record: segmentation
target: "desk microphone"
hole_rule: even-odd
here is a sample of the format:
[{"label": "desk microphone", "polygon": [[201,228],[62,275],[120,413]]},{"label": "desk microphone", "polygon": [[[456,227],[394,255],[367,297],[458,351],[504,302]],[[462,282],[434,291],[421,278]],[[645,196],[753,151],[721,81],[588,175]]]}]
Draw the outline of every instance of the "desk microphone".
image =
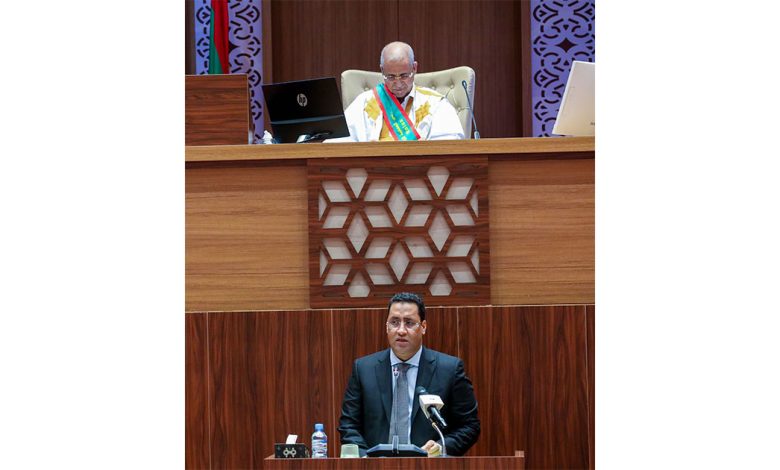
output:
[{"label": "desk microphone", "polygon": [[428,394],[427,390],[421,386],[416,387],[416,392],[419,396],[419,403],[422,410],[426,417],[430,420],[432,427],[436,430],[440,437],[441,447],[441,457],[447,457],[446,445],[442,429],[446,428],[447,425],[439,411],[444,405],[442,399],[437,395]]},{"label": "desk microphone", "polygon": [[416,392],[418,393],[420,406],[425,415],[430,421],[434,421],[443,429],[447,428],[447,424],[439,411],[444,405],[442,399],[437,395],[428,394],[427,390],[423,387],[416,387]]},{"label": "desk microphone", "polygon": [[471,117],[472,123],[474,127],[474,140],[480,139],[480,135],[478,131],[475,119],[474,113],[474,109],[469,97],[469,94],[466,80],[462,80],[461,83],[464,89],[469,107],[471,111]]}]

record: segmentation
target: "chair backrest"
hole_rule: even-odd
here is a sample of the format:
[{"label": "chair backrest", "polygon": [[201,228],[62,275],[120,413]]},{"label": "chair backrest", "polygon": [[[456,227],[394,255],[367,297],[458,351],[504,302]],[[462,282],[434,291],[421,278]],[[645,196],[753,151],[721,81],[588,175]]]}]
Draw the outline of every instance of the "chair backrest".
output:
[{"label": "chair backrest", "polygon": [[[466,80],[472,104],[474,100],[475,71],[466,65],[455,68],[439,71],[424,73],[418,73],[415,77],[415,85],[433,89],[445,96],[458,113],[466,137],[470,139],[472,124],[471,117],[472,111],[469,107],[465,92],[462,86],[461,81]],[[341,73],[341,88],[342,102],[344,110],[361,93],[374,87],[382,81],[382,75],[378,72],[358,70],[347,70]]]}]

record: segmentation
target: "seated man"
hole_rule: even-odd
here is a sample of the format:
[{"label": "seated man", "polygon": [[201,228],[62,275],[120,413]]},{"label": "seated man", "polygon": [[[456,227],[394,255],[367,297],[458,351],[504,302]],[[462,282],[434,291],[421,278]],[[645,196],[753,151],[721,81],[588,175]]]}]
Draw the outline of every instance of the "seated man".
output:
[{"label": "seated man", "polygon": [[351,137],[331,141],[433,140],[442,139],[465,139],[464,132],[456,111],[446,98],[434,90],[415,86],[414,79],[418,64],[414,59],[413,49],[407,44],[402,42],[392,42],[384,47],[380,56],[380,70],[385,80],[375,88],[362,93],[344,111]]},{"label": "seated man", "polygon": [[448,426],[443,432],[448,455],[462,455],[478,440],[480,429],[476,400],[470,379],[465,374],[463,362],[455,357],[422,347],[422,340],[427,328],[424,303],[418,295],[400,292],[389,301],[386,330],[390,348],[358,359],[354,363],[352,372],[343,400],[339,429],[342,444],[357,444],[361,455],[365,455],[367,449],[381,443],[392,443],[393,436],[398,436],[400,444],[414,444],[435,455],[440,449],[439,436],[420,409],[416,387],[422,386],[431,394],[439,395],[444,403],[441,413]]}]

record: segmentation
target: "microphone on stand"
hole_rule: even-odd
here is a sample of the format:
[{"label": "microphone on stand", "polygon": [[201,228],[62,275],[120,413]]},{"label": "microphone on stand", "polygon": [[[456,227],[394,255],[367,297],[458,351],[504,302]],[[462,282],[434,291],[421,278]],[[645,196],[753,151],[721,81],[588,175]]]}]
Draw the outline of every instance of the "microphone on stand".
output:
[{"label": "microphone on stand", "polygon": [[438,433],[440,437],[442,450],[441,454],[442,458],[447,456],[444,437],[441,429],[445,429],[447,426],[446,422],[439,412],[439,410],[445,405],[438,395],[434,395],[428,394],[427,390],[422,386],[418,386],[415,391],[419,396],[419,404],[424,414],[430,421],[432,426]]},{"label": "microphone on stand", "polygon": [[429,394],[425,388],[420,386],[416,390],[419,395],[419,404],[425,415],[430,421],[435,421],[442,429],[446,429],[447,425],[439,410],[445,405],[438,395]]},{"label": "microphone on stand", "polygon": [[462,80],[461,83],[465,91],[468,104],[471,111],[471,117],[472,123],[474,127],[474,140],[480,139],[480,135],[476,123],[474,114],[474,109],[472,104],[470,100],[467,84],[466,80]]}]

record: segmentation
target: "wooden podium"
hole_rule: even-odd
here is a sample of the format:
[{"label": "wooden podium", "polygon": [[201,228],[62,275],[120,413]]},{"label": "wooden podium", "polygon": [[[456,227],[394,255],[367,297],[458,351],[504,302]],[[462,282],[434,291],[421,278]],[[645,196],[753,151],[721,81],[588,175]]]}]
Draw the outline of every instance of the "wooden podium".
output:
[{"label": "wooden podium", "polygon": [[272,456],[265,459],[263,468],[278,470],[293,470],[304,469],[327,470],[361,470],[365,469],[380,470],[403,469],[434,470],[444,469],[479,470],[491,470],[495,469],[518,470],[524,469],[524,463],[525,459],[523,451],[516,451],[514,456],[451,457],[441,458],[374,458],[352,459],[331,458],[323,459],[277,459]]},{"label": "wooden podium", "polygon": [[[190,145],[185,148],[186,202],[186,450],[187,468],[421,468],[524,468],[526,456],[530,468],[592,468],[594,451],[594,219],[595,139],[591,138],[513,138],[447,141],[256,145]],[[486,162],[485,176],[474,176],[475,184],[487,184],[486,212],[467,192],[464,205],[470,215],[488,214],[487,231],[489,265],[480,260],[477,274],[490,276],[487,290],[475,289],[473,299],[453,302],[430,292],[435,284],[425,284],[428,328],[425,346],[463,359],[477,395],[482,433],[466,457],[418,459],[267,459],[273,444],[289,434],[308,435],[316,422],[324,423],[333,455],[340,455],[337,429],[343,395],[354,359],[388,347],[384,329],[386,301],[380,306],[357,305],[358,296],[327,305],[314,281],[326,278],[334,262],[313,258],[311,218],[326,220],[333,208],[350,206],[342,227],[348,232],[351,217],[374,204],[342,177],[345,166],[367,172],[366,187],[373,179],[391,181],[385,200],[388,204],[402,176],[409,201],[422,186],[404,182],[424,179],[410,167],[441,167],[479,160]],[[311,189],[328,180],[338,181],[353,200],[345,202],[329,197],[322,209]],[[396,227],[382,227],[383,237],[394,238],[382,261],[391,275],[393,251]],[[438,261],[427,255],[420,258],[434,267],[429,278],[448,275]],[[375,272],[354,260],[352,274],[359,271],[366,282]],[[429,206],[443,214],[446,202],[432,194]],[[471,263],[473,251],[463,251],[458,262]],[[416,202],[412,201],[399,225],[408,220]],[[371,232],[358,253],[371,249]],[[415,252],[407,253],[411,271]],[[350,273],[343,285],[351,286]]]},{"label": "wooden podium", "polygon": [[[572,138],[522,138],[410,142],[202,146],[186,146],[186,242],[187,248],[186,311],[208,311],[366,307],[383,306],[389,296],[379,303],[355,304],[359,298],[340,297],[329,305],[321,300],[315,280],[322,274],[316,249],[310,253],[310,231],[318,203],[311,191],[312,169],[351,166],[370,171],[369,165],[387,167],[380,180],[403,176],[410,165],[433,168],[480,160],[485,162],[482,181],[489,190],[478,193],[489,200],[488,231],[475,236],[489,247],[480,251],[474,292],[461,299],[426,297],[435,305],[562,305],[594,302],[594,137]],[[426,178],[422,176],[410,176],[403,182],[394,179],[385,199],[392,200],[395,188]],[[436,212],[446,212],[434,195],[428,225]],[[342,189],[349,189],[345,177],[324,174],[321,178],[342,178]],[[429,281],[437,275],[437,261],[427,256],[434,266]],[[480,203],[475,215],[484,216],[488,211]],[[489,275],[487,289],[477,275]],[[355,208],[342,226],[346,233]],[[392,227],[383,229],[386,237],[394,236]],[[376,204],[360,199],[356,205]],[[470,202],[460,206],[472,211]],[[364,279],[371,275],[362,269]]]}]

